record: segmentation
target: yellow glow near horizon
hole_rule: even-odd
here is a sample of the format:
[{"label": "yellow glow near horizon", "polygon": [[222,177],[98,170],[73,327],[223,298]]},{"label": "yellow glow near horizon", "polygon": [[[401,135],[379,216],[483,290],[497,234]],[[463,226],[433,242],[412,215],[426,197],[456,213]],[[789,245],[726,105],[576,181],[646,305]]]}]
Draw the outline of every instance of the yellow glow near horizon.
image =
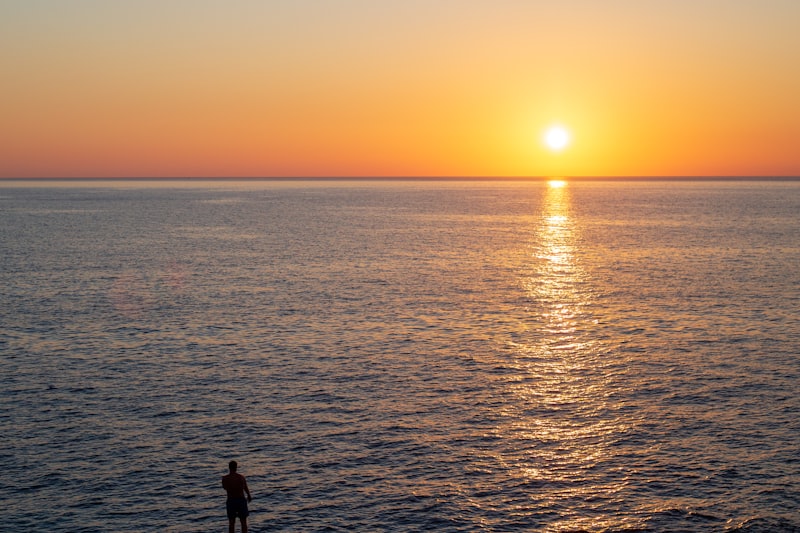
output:
[{"label": "yellow glow near horizon", "polygon": [[360,0],[325,1],[312,11],[305,2],[237,2],[195,2],[190,10],[181,2],[54,2],[44,11],[36,2],[0,1],[0,51],[0,68],[5,74],[0,110],[0,177],[26,177],[557,176],[799,175],[800,69],[792,69],[800,44],[800,2],[761,3],[731,0],[721,12],[714,2],[581,2],[578,10],[572,2],[372,2],[368,10]]},{"label": "yellow glow near horizon", "polygon": [[548,181],[548,186],[551,188],[562,188],[566,186],[566,182],[565,180],[557,179],[553,179]]}]

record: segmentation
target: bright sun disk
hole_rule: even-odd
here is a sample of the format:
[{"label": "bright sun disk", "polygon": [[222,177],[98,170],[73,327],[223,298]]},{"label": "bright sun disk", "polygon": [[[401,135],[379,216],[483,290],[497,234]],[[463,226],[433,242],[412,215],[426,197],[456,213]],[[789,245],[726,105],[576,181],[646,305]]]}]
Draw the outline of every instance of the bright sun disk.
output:
[{"label": "bright sun disk", "polygon": [[547,146],[552,150],[557,151],[563,149],[568,145],[570,138],[568,131],[564,128],[560,126],[553,126],[546,131],[544,140]]}]

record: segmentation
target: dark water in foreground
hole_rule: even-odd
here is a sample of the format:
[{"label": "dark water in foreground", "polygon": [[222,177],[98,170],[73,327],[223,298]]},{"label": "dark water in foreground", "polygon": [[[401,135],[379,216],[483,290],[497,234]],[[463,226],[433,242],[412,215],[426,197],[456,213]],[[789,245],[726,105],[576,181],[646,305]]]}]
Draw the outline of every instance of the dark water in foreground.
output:
[{"label": "dark water in foreground", "polygon": [[0,517],[3,531],[225,531],[224,496],[218,483],[229,459],[237,459],[254,492],[250,531],[800,531],[800,182],[772,183],[736,182],[572,182],[561,188],[544,183],[254,183],[194,186],[102,183],[71,187],[0,188]]}]

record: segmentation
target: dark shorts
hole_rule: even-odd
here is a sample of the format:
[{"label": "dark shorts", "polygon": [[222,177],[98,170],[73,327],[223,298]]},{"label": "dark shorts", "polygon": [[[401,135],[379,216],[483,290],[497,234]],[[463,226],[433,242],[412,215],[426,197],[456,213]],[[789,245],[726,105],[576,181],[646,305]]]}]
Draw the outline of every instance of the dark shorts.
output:
[{"label": "dark shorts", "polygon": [[246,498],[228,498],[226,502],[226,508],[228,519],[234,519],[237,517],[242,518],[246,518],[249,514]]}]

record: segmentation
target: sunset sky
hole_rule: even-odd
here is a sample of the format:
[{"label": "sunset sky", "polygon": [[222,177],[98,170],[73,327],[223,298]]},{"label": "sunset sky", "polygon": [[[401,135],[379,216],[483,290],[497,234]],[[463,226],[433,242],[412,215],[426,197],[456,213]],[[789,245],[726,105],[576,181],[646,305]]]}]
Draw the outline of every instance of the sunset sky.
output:
[{"label": "sunset sky", "polygon": [[[0,0],[0,177],[545,176],[800,175],[800,0],[551,1],[521,0]],[[555,151],[543,141],[548,128],[558,123],[568,131],[570,143]]]}]

